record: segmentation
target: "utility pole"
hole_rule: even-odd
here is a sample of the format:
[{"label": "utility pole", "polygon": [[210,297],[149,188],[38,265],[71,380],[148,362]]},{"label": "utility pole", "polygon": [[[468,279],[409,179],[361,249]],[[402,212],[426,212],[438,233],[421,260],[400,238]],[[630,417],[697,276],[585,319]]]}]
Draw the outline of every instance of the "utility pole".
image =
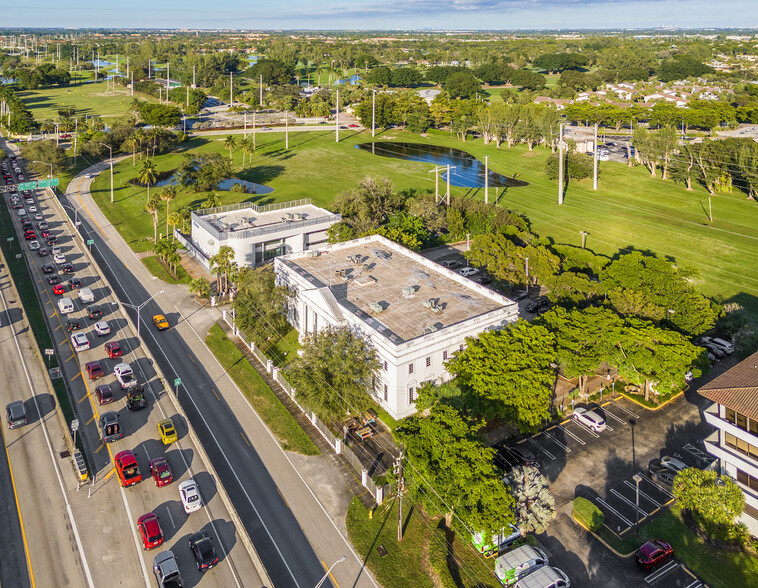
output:
[{"label": "utility pole", "polygon": [[558,204],[562,205],[564,200],[563,185],[564,182],[563,177],[564,173],[563,138],[563,123],[560,124],[559,145],[559,176],[558,199]]},{"label": "utility pole", "polygon": [[376,90],[373,90],[372,99],[372,137],[376,136],[375,135],[375,106]]},{"label": "utility pole", "polygon": [[594,128],[594,143],[593,174],[593,190],[597,190],[598,186],[598,124],[596,121]]},{"label": "utility pole", "polygon": [[130,76],[130,68],[129,55],[127,55],[126,70],[126,75],[129,76]]},{"label": "utility pole", "polygon": [[288,144],[288,111],[285,111],[285,149],[289,150],[288,149],[289,147]]},{"label": "utility pole", "polygon": [[131,72],[131,94],[133,97],[134,93],[134,85],[133,72]]},{"label": "utility pole", "polygon": [[254,110],[253,115],[253,131],[252,135],[253,139],[253,149],[255,152],[256,148],[256,113]]},{"label": "utility pole", "polygon": [[528,262],[530,257],[526,257],[525,260],[526,285],[528,291],[529,283],[529,266]]},{"label": "utility pole", "polygon": [[170,61],[167,61],[167,72],[166,79],[167,83],[166,90],[166,100],[168,103],[168,96],[170,88]]},{"label": "utility pole", "polygon": [[339,142],[339,90],[337,90],[336,93],[336,121],[335,125],[336,137],[336,142]]},{"label": "utility pole", "polygon": [[488,204],[488,154],[485,158],[485,204]]},{"label": "utility pole", "polygon": [[398,487],[398,526],[397,539],[399,543],[403,538],[403,533],[402,529],[403,525],[402,518],[402,501],[403,493],[402,462],[402,451],[395,462]]},{"label": "utility pole", "polygon": [[449,208],[450,204],[450,173],[451,167],[448,163],[447,167],[446,176],[447,182],[446,199],[446,203]]},{"label": "utility pole", "polygon": [[189,86],[187,86],[186,89],[186,108],[190,107],[189,106]]},{"label": "utility pole", "polygon": [[263,87],[262,74],[260,74],[259,77],[259,98],[260,108],[262,111],[263,107]]},{"label": "utility pole", "polygon": [[230,74],[230,108],[233,107],[233,75],[231,71]]},{"label": "utility pole", "polygon": [[246,139],[247,135],[247,111],[246,111],[242,114],[244,114],[244,118],[243,135],[243,139]]}]

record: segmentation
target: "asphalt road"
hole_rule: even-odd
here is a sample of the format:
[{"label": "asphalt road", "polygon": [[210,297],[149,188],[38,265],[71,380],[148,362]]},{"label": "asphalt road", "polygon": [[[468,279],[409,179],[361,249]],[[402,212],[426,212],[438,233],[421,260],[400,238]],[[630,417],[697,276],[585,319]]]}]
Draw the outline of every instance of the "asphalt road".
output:
[{"label": "asphalt road", "polygon": [[[202,444],[213,463],[275,586],[315,586],[324,574],[324,565],[316,555],[304,532],[241,426],[236,415],[216,392],[219,386],[210,376],[191,348],[175,328],[161,332],[155,331],[150,320],[153,314],[163,311],[174,325],[176,314],[160,309],[156,301],[151,301],[140,312],[142,338],[154,355],[170,385],[176,377],[181,379],[178,398]],[[94,241],[92,253],[102,268],[118,299],[125,303],[137,306],[153,296],[131,273],[101,236],[100,227],[94,226],[90,216],[78,215],[81,233]],[[72,220],[77,217],[72,210],[67,208]]]},{"label": "asphalt road", "polygon": [[[110,335],[98,338],[81,303],[77,299],[73,315],[61,316],[40,265],[51,262],[50,256],[40,257],[33,253],[22,238],[21,248],[29,263],[51,328],[64,375],[67,379],[81,426],[80,432],[96,476],[86,495],[91,502],[86,523],[87,529],[100,529],[101,533],[90,533],[83,549],[93,563],[94,585],[152,585],[152,559],[156,552],[170,547],[177,556],[185,585],[262,586],[261,581],[220,497],[215,479],[205,469],[188,435],[187,425],[164,392],[151,363],[139,347],[139,341],[122,315],[108,285],[88,262],[80,238],[70,235],[70,222],[65,220],[59,204],[44,191],[39,190],[34,203],[60,241],[60,246],[68,261],[74,264],[75,274],[94,294],[111,329]],[[119,361],[130,362],[139,381],[144,385],[149,408],[133,413],[126,411],[123,391],[110,373]],[[214,538],[220,561],[216,568],[204,575],[197,571],[186,541],[190,534],[205,529]],[[113,454],[129,448],[136,454],[144,480],[141,484],[124,490],[118,483],[112,466]],[[165,540],[164,546],[153,552],[143,551],[136,527],[136,518],[148,512],[155,512],[160,518]],[[198,484],[205,508],[187,516],[179,500],[177,485],[192,476]],[[114,443],[102,444],[98,424],[100,413],[106,410],[117,410],[125,438]],[[148,462],[156,456],[166,457],[174,473],[174,483],[160,489],[155,487],[149,473]],[[80,321],[92,347],[88,351],[75,352],[63,324],[72,316]],[[166,448],[158,439],[157,421],[172,417],[180,439]],[[101,408],[93,396],[94,386],[108,382],[117,398],[114,403]],[[100,361],[107,375],[90,385],[83,364],[94,360]],[[116,360],[105,359],[102,344],[112,340],[120,342],[125,356]],[[115,494],[98,509],[91,508],[111,494]],[[77,293],[66,286],[66,295],[76,298]],[[33,528],[44,533],[44,524]]]}]

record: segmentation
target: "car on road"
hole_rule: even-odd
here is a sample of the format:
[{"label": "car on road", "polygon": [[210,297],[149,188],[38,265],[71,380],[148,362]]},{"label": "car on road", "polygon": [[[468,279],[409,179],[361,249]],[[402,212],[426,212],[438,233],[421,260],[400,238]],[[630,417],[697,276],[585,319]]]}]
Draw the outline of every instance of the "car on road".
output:
[{"label": "car on road", "polygon": [[53,261],[58,265],[66,263],[66,258],[64,254],[58,253],[53,256]]},{"label": "car on road", "polygon": [[147,407],[147,403],[142,386],[139,385],[128,391],[127,395],[126,404],[129,411],[133,412]]},{"label": "car on road", "polygon": [[668,486],[672,486],[677,473],[660,465],[656,466],[650,466],[648,471],[651,479],[656,482],[664,484]]},{"label": "car on road", "polygon": [[53,293],[56,295],[63,295],[65,292],[65,286],[61,284],[55,284],[53,287]]},{"label": "car on road", "polygon": [[104,336],[109,335],[111,331],[110,327],[106,321],[100,321],[94,324],[94,328],[98,336]]},{"label": "car on road", "polygon": [[113,372],[122,388],[123,389],[128,389],[137,385],[137,382],[130,364],[123,362],[116,365]]},{"label": "car on road", "polygon": [[53,256],[57,255],[62,253],[62,248],[58,246],[54,246],[53,248],[52,246],[52,252]]},{"label": "car on road", "polygon": [[58,237],[54,235],[51,235],[51,236],[47,238],[46,244],[49,246],[53,246],[58,245],[59,241]]},{"label": "car on road", "polygon": [[43,264],[41,269],[42,269],[43,274],[51,274],[55,272],[55,267],[51,264]]},{"label": "car on road", "polygon": [[219,562],[212,539],[207,531],[201,531],[190,536],[188,541],[190,550],[195,559],[198,571],[205,571],[215,566]]},{"label": "car on road", "polygon": [[104,348],[109,358],[113,359],[121,357],[123,353],[122,349],[119,343],[115,341],[105,343]]},{"label": "car on road", "polygon": [[90,349],[90,344],[86,334],[80,332],[76,332],[71,337],[71,342],[73,347],[75,351],[80,352]]},{"label": "car on road", "polygon": [[159,522],[159,518],[156,514],[151,512],[139,517],[137,527],[145,550],[150,550],[163,544],[164,538],[162,530]]},{"label": "car on road", "polygon": [[34,230],[28,230],[24,232],[25,240],[32,240],[36,238],[36,234]]},{"label": "car on road", "polygon": [[87,307],[88,317],[93,320],[101,318],[103,314],[101,309],[99,305],[94,304]]},{"label": "car on road", "polygon": [[183,585],[176,559],[172,551],[168,550],[157,554],[153,561],[153,570],[157,583],[160,588],[182,588]]},{"label": "car on road", "polygon": [[27,214],[25,209],[23,208],[18,208],[17,212],[19,217],[25,216]]},{"label": "car on road", "polygon": [[592,410],[580,407],[578,407],[574,410],[573,419],[596,432],[606,431],[607,425],[604,419],[598,414]]},{"label": "car on road", "polygon": [[194,479],[189,479],[179,484],[179,494],[184,509],[187,514],[189,514],[200,509],[203,505],[198,486]]},{"label": "car on road", "polygon": [[38,240],[34,239],[29,242],[29,246],[30,250],[39,250],[40,248],[40,244]]},{"label": "car on road", "polygon": [[29,213],[36,213],[38,212],[38,208],[34,205],[29,205],[28,208]]},{"label": "car on road", "polygon": [[164,315],[160,314],[153,315],[153,323],[155,327],[159,330],[163,330],[168,329],[170,325]]},{"label": "car on road", "polygon": [[110,384],[105,384],[95,387],[95,394],[97,398],[100,405],[108,404],[114,402],[115,398],[112,390]]},{"label": "car on road", "polygon": [[114,463],[118,478],[122,487],[127,487],[138,483],[142,481],[142,476],[140,472],[137,460],[133,452],[129,450],[125,450],[118,453],[114,456]]},{"label": "car on road", "polygon": [[669,456],[663,456],[660,461],[662,466],[676,473],[688,468],[689,466],[679,459],[675,457]]},{"label": "car on road", "polygon": [[9,429],[13,429],[27,424],[28,420],[25,404],[23,401],[18,400],[9,403],[6,407],[6,414],[8,426]]},{"label": "car on road", "polygon": [[52,234],[49,229],[41,229],[40,232],[41,237],[43,238],[47,238]]},{"label": "car on road", "polygon": [[99,361],[86,362],[85,366],[90,380],[95,380],[104,377],[105,373]]},{"label": "car on road", "polygon": [[37,254],[39,257],[43,257],[48,255],[49,253],[47,249],[42,247],[41,247],[37,250]]},{"label": "car on road", "polygon": [[69,285],[72,290],[74,289],[78,289],[82,287],[82,281],[78,278],[74,277],[69,280]]},{"label": "car on road", "polygon": [[157,426],[161,440],[165,446],[177,441],[178,435],[172,420],[169,418],[159,421]]},{"label": "car on road", "polygon": [[353,124],[355,123],[347,125],[351,128],[357,128],[360,126],[357,124]]},{"label": "car on road", "polygon": [[157,457],[150,461],[149,469],[157,487],[161,487],[170,484],[173,480],[173,475],[167,460],[163,457]]},{"label": "car on road", "polygon": [[82,328],[81,323],[78,319],[70,319],[66,321],[66,329],[69,333],[80,330]]},{"label": "car on road", "polygon": [[100,424],[103,441],[106,443],[110,443],[119,440],[123,437],[123,433],[121,429],[118,414],[113,411],[104,412],[100,417]]},{"label": "car on road", "polygon": [[669,561],[673,556],[673,549],[671,545],[660,539],[655,539],[645,542],[637,551],[635,555],[635,562],[643,569],[648,572]]},{"label": "car on road", "polygon": [[38,212],[34,215],[34,219],[37,221],[41,221],[44,219],[44,215],[43,214]]},{"label": "car on road", "polygon": [[38,222],[38,229],[43,230],[47,230],[49,227],[48,223],[46,221],[42,220],[43,221]]},{"label": "car on road", "polygon": [[70,263],[63,263],[61,266],[61,272],[64,274],[69,274],[74,273],[75,270],[73,265]]}]

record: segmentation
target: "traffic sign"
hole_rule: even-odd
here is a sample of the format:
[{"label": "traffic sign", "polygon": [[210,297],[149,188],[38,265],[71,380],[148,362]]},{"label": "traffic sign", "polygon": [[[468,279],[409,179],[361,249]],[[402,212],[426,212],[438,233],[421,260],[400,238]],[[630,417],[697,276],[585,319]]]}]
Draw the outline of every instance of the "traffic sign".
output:
[{"label": "traffic sign", "polygon": [[44,350],[45,354],[45,355],[50,356],[54,355],[54,349],[51,349],[47,348]]},{"label": "traffic sign", "polygon": [[22,254],[16,254],[16,259],[21,259],[23,257]]},{"label": "traffic sign", "polygon": [[90,246],[94,244],[94,240],[90,239],[88,239],[86,243],[89,247]]},{"label": "traffic sign", "polygon": [[178,387],[182,383],[181,378],[176,378],[174,381],[174,386]]},{"label": "traffic sign", "polygon": [[30,181],[28,182],[23,182],[18,184],[18,190],[22,191],[31,190],[37,188],[38,181]]},{"label": "traffic sign", "polygon": [[51,187],[58,186],[59,184],[59,178],[54,178],[50,179],[38,180],[38,187],[40,188],[47,187]]},{"label": "traffic sign", "polygon": [[15,239],[12,237],[8,237],[7,240],[7,242],[11,242]]},{"label": "traffic sign", "polygon": [[78,419],[74,419],[71,423],[71,427],[72,433],[78,431],[79,429],[79,424],[80,424]]}]

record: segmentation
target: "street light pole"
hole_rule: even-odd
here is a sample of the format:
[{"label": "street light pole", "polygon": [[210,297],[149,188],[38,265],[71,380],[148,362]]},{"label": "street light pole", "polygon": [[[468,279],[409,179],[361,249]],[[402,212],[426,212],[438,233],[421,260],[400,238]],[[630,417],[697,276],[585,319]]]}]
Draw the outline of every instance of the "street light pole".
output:
[{"label": "street light pole", "polygon": [[50,171],[48,177],[49,179],[52,178],[53,174],[52,170],[53,166],[51,163],[40,161],[34,161],[31,163],[40,163],[46,165],[47,165],[50,167]]},{"label": "street light pole", "polygon": [[376,136],[375,135],[375,105],[376,91],[374,88],[372,98],[372,137]]},{"label": "street light pole", "polygon": [[100,145],[107,147],[109,150],[110,174],[110,196],[111,194],[110,202],[113,203],[114,201],[114,194],[113,171],[113,164],[112,151],[112,147],[106,144],[100,143]]},{"label": "street light pole", "polygon": [[137,333],[139,339],[140,337],[140,315],[141,309],[145,307],[150,301],[158,295],[162,294],[164,291],[163,289],[155,294],[139,305],[133,305],[121,302],[122,305],[137,311]]},{"label": "street light pole", "polygon": [[338,564],[346,560],[346,556],[344,554],[330,566],[324,575],[314,588],[320,588],[324,583],[334,567]]}]

